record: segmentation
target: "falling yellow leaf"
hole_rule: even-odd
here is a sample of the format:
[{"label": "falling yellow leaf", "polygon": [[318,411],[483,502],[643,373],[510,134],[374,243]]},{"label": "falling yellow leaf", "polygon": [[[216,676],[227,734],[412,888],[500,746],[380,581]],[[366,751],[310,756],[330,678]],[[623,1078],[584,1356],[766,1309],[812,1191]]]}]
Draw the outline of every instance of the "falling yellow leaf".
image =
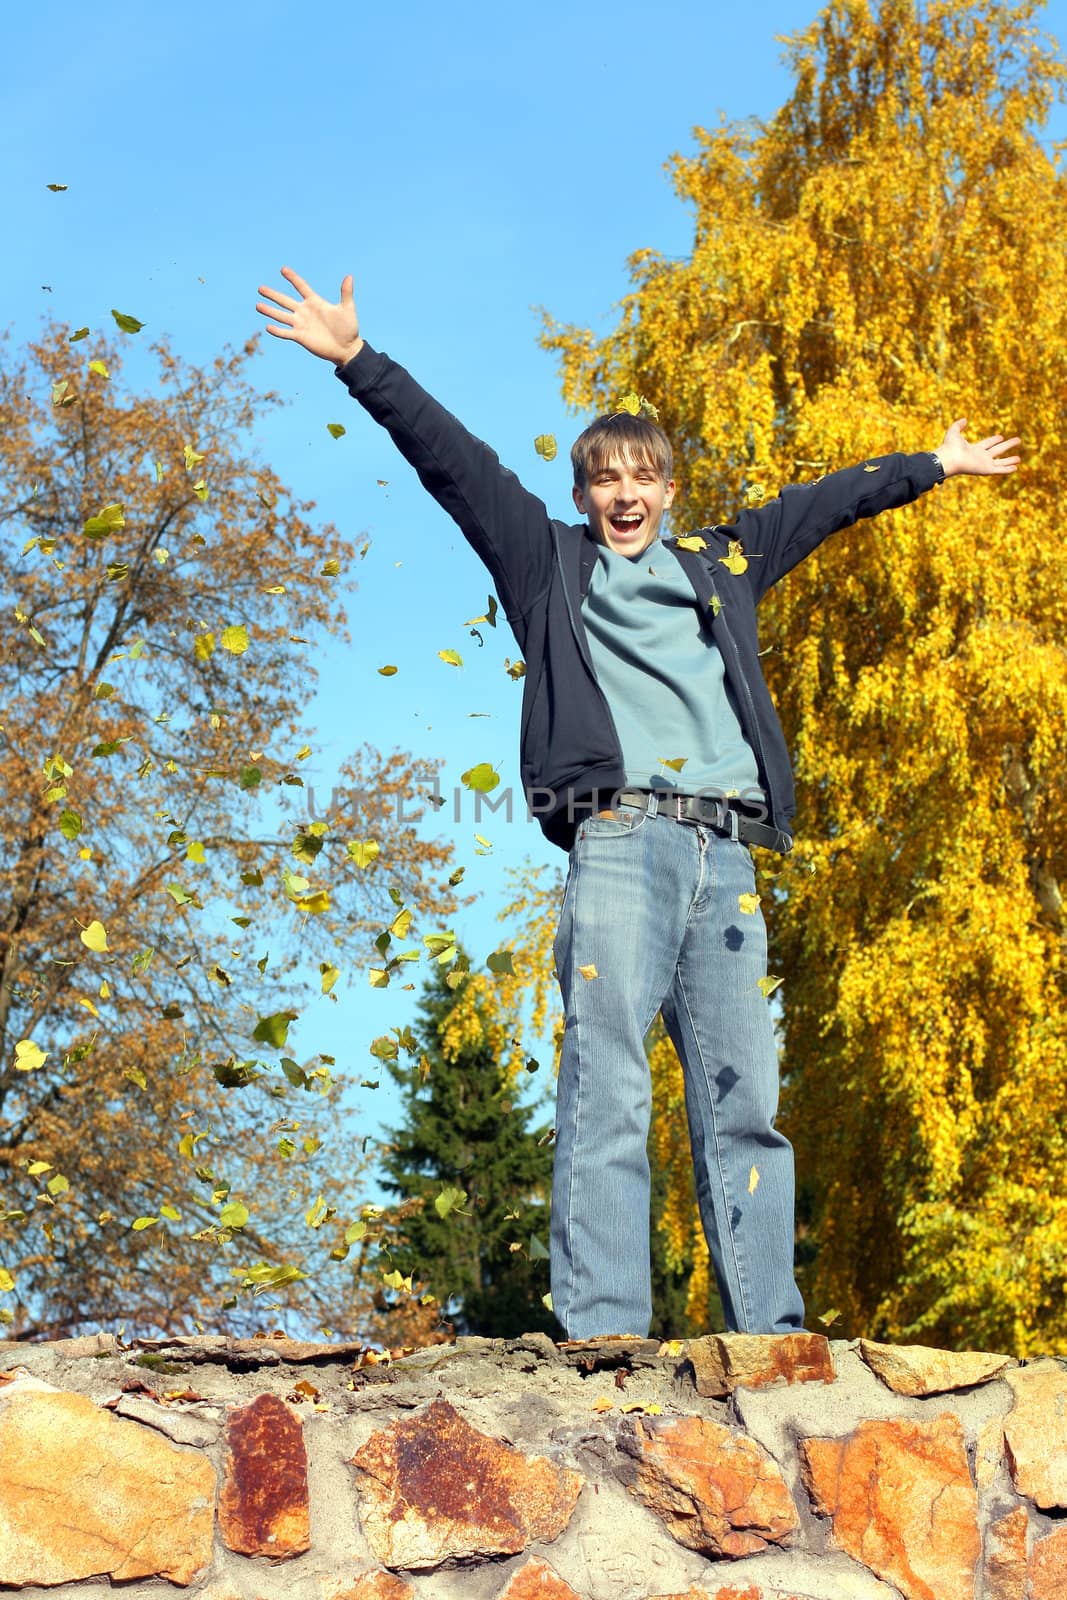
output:
[{"label": "falling yellow leaf", "polygon": [[482,762],[461,774],[461,782],[470,789],[481,792],[489,792],[499,784],[500,778],[491,763]]},{"label": "falling yellow leaf", "polygon": [[557,442],[554,434],[541,434],[534,439],[534,446],[536,453],[548,462],[552,461],[557,456]]},{"label": "falling yellow leaf", "polygon": [[396,674],[398,670],[397,665],[388,664],[377,669],[380,675],[388,677]]},{"label": "falling yellow leaf", "polygon": [[390,926],[390,932],[393,937],[401,940],[407,938],[412,920],[412,912],[405,908],[397,914]]},{"label": "falling yellow leaf", "polygon": [[364,869],[376,859],[380,852],[380,845],[373,839],[353,841],[346,846],[348,855],[360,870]]},{"label": "falling yellow leaf", "polygon": [[759,1182],[760,1175],[756,1167],[753,1165],[750,1170],[748,1185],[748,1191],[750,1195],[754,1192]]},{"label": "falling yellow leaf", "polygon": [[577,968],[581,976],[588,981],[596,979],[599,975],[595,964],[589,964],[581,965]]},{"label": "falling yellow leaf", "polygon": [[345,435],[346,431],[345,426],[339,423],[327,423],[327,430],[335,440]]},{"label": "falling yellow leaf", "polygon": [[785,981],[782,977],[769,974],[757,980],[757,985],[764,997],[768,997]]},{"label": "falling yellow leaf", "polygon": [[340,969],[326,962],[320,963],[321,989],[323,994],[328,994],[332,990],[340,975]]},{"label": "falling yellow leaf", "polygon": [[676,772],[680,772],[687,762],[688,758],[659,758],[660,764]]},{"label": "falling yellow leaf", "polygon": [[98,953],[109,953],[106,930],[101,922],[94,920],[80,932],[81,942],[89,949]]},{"label": "falling yellow leaf", "polygon": [[876,472],[881,469],[879,464],[871,464],[869,463],[864,465],[864,473],[871,473]]},{"label": "falling yellow leaf", "polygon": [[309,914],[319,914],[328,910],[330,903],[328,892],[324,890],[319,890],[295,900],[297,908]]},{"label": "falling yellow leaf", "polygon": [[759,906],[761,897],[755,893],[743,893],[738,896],[738,904],[740,912],[747,915],[754,914],[757,910]]},{"label": "falling yellow leaf", "polygon": [[677,538],[676,543],[679,548],[691,551],[699,551],[707,548],[707,542],[699,535],[688,535]]},{"label": "falling yellow leaf", "polygon": [[249,647],[249,637],[245,625],[229,625],[223,630],[220,641],[222,648],[235,655],[243,654]]},{"label": "falling yellow leaf", "polygon": [[24,1039],[16,1042],[14,1066],[16,1071],[31,1071],[39,1069],[47,1059],[48,1053],[43,1051],[31,1039]]},{"label": "falling yellow leaf", "polygon": [[741,575],[747,570],[748,560],[743,554],[740,540],[730,540],[727,555],[718,559],[733,575]]},{"label": "falling yellow leaf", "polygon": [[463,665],[462,658],[457,651],[450,649],[438,651],[439,658],[446,663],[459,667]]},{"label": "falling yellow leaf", "polygon": [[191,470],[195,465],[202,461],[204,457],[202,453],[198,453],[190,444],[184,444],[183,450],[185,465],[187,470]]},{"label": "falling yellow leaf", "polygon": [[758,483],[753,483],[748,486],[745,491],[745,500],[747,505],[752,506],[759,506],[764,500],[766,491],[763,485]]},{"label": "falling yellow leaf", "polygon": [[213,633],[207,632],[197,636],[194,642],[194,655],[197,660],[207,661],[215,651],[215,637]]},{"label": "falling yellow leaf", "polygon": [[99,1019],[100,1013],[92,1000],[84,997],[78,997],[78,1003],[88,1011],[94,1017]]}]

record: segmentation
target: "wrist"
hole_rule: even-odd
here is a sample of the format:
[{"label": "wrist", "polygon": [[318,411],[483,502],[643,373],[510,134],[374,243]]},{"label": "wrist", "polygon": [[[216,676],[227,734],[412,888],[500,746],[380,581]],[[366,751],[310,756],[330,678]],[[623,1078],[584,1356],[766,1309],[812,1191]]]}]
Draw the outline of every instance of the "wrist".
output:
[{"label": "wrist", "polygon": [[928,452],[934,463],[937,474],[937,484],[943,483],[953,472],[951,461],[947,461],[942,450]]},{"label": "wrist", "polygon": [[357,356],[364,347],[364,339],[358,335],[354,340],[340,349],[339,353],[328,358],[333,360],[335,367],[339,369],[345,366]]}]

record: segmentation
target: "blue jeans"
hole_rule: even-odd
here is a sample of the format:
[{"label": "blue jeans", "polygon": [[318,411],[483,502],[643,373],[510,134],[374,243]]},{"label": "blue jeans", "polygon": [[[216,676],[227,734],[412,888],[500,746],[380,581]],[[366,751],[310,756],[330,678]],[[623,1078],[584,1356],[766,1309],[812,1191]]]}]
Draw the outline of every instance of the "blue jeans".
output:
[{"label": "blue jeans", "polygon": [[[699,1209],[729,1329],[753,1333],[787,1332],[803,1327],[803,1304],[793,1276],[794,1186],[792,1147],[774,1125],[778,1099],[777,1048],[767,1002],[756,981],[766,974],[766,932],[762,914],[739,911],[739,895],[754,892],[753,861],[747,846],[701,825],[681,824],[654,812],[655,800],[647,811],[630,805],[582,822],[577,829],[555,945],[555,961],[566,1014],[558,1085],[551,1232],[551,1279],[554,1311],[570,1339],[629,1333],[645,1336],[650,1326],[650,1176],[646,1149],[652,1098],[644,1038],[660,1010],[683,1066],[688,1124]],[[580,967],[596,967],[596,977],[583,977]]]}]

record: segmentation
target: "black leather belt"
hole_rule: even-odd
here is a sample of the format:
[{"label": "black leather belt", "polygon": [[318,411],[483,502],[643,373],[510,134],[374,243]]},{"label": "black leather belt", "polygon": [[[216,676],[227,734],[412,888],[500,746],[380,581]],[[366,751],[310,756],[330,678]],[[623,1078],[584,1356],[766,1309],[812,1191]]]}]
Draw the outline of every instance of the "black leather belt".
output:
[{"label": "black leather belt", "polygon": [[650,795],[654,794],[657,803],[655,814],[683,824],[704,826],[716,833],[785,854],[792,848],[793,840],[788,833],[746,816],[738,803],[721,796],[689,796],[665,790],[648,791],[624,789],[618,792],[615,798],[620,803],[647,809]]}]

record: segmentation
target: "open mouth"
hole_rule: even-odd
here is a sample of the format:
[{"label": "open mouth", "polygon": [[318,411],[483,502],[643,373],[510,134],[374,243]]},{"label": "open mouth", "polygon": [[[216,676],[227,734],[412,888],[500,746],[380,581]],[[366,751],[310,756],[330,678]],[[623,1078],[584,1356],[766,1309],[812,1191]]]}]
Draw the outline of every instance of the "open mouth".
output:
[{"label": "open mouth", "polygon": [[614,531],[622,537],[632,536],[640,528],[644,517],[640,514],[628,514],[623,516],[613,516],[608,519]]}]

